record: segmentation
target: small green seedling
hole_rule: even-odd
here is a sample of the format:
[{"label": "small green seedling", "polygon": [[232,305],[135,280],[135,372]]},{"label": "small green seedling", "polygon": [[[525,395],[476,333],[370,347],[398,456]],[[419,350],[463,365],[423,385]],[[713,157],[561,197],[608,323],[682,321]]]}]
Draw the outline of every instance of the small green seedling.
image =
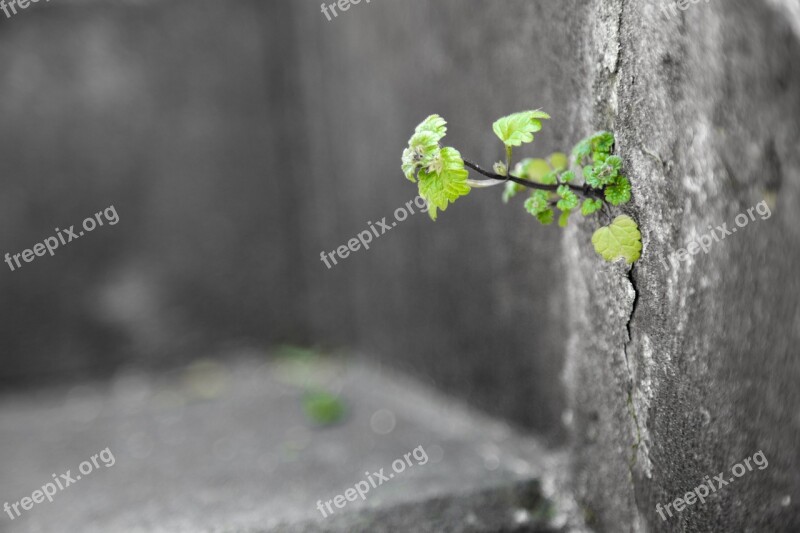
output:
[{"label": "small green seedling", "polygon": [[303,399],[304,409],[308,418],[319,426],[326,426],[334,424],[338,422],[344,417],[345,409],[343,402],[337,396],[321,390],[311,390],[306,392]]},{"label": "small green seedling", "polygon": [[[524,203],[524,208],[542,224],[549,225],[555,221],[557,209],[559,226],[565,227],[574,211],[586,217],[602,211],[610,221],[609,205],[615,207],[628,203],[631,198],[631,183],[622,173],[623,160],[614,154],[615,138],[611,132],[602,131],[585,138],[576,145],[569,156],[563,153],[553,153],[546,159],[525,158],[518,162],[510,172],[513,148],[532,142],[535,134],[542,129],[542,121],[551,118],[546,112],[535,110],[517,113],[501,118],[493,124],[493,131],[505,146],[505,161],[495,162],[492,173],[463,158],[457,149],[440,145],[447,132],[446,121],[438,115],[431,115],[417,126],[402,157],[402,170],[409,180],[418,184],[420,195],[428,202],[430,218],[435,221],[439,210],[445,211],[449,204],[466,195],[474,188],[483,188],[506,183],[502,198],[505,203],[524,190],[530,189],[531,193]],[[602,227],[593,234],[592,242],[597,253],[610,263],[622,258],[630,265],[640,258],[642,248],[640,231],[635,221],[627,215],[619,215],[610,225]],[[471,180],[467,168],[485,176],[489,180]]]}]

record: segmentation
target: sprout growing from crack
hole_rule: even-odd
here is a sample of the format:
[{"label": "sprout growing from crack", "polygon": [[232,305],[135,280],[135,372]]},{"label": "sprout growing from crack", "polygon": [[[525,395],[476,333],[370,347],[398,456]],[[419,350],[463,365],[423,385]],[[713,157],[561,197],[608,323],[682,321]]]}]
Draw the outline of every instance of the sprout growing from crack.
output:
[{"label": "sprout growing from crack", "polygon": [[[475,189],[506,185],[502,196],[504,204],[526,189],[531,191],[523,207],[542,224],[549,225],[555,221],[557,209],[559,226],[566,227],[570,217],[576,211],[586,218],[600,212],[610,220],[610,210],[629,202],[631,198],[631,183],[622,173],[623,159],[614,154],[615,136],[607,131],[598,132],[577,143],[569,156],[559,152],[550,155],[547,159],[525,158],[516,163],[511,171],[513,149],[534,141],[534,134],[542,130],[542,120],[551,119],[548,114],[540,110],[515,113],[497,120],[492,129],[505,146],[505,160],[496,162],[492,171],[485,170],[475,163],[463,158],[456,148],[442,146],[441,142],[447,133],[446,121],[438,115],[431,115],[417,126],[402,157],[402,169],[407,179],[418,184],[420,195],[428,202],[430,218],[435,221],[439,210],[445,211],[448,205]],[[641,235],[637,224],[629,215],[620,214],[609,225],[599,228],[593,235],[592,242],[597,253],[609,263],[623,258],[628,265],[633,264],[641,255]],[[482,175],[487,179],[470,179],[468,169]]]}]

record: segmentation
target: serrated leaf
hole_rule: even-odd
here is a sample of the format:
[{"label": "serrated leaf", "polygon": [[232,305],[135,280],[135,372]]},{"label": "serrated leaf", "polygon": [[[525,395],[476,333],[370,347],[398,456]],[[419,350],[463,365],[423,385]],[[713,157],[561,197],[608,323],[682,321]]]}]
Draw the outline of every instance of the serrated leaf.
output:
[{"label": "serrated leaf", "polygon": [[541,110],[542,109],[538,109],[529,112],[533,118],[540,119],[545,119],[549,120],[551,118],[549,114]]},{"label": "serrated leaf", "polygon": [[575,145],[571,153],[571,155],[573,162],[576,166],[582,166],[584,159],[590,156],[592,152],[591,138],[585,138]]},{"label": "serrated leaf", "polygon": [[543,211],[537,214],[536,213],[536,218],[544,225],[551,225],[554,220],[554,212],[552,208],[548,208]]},{"label": "serrated leaf", "polygon": [[416,182],[416,171],[418,167],[417,162],[414,156],[414,152],[411,148],[407,148],[403,151],[402,160],[402,170],[407,179],[413,182]]},{"label": "serrated leaf", "polygon": [[524,206],[527,211],[532,215],[536,216],[548,209],[549,209],[548,203],[550,195],[548,191],[540,190],[536,190],[532,192],[531,197],[526,200]]},{"label": "serrated leaf", "polygon": [[568,171],[563,173],[562,173],[560,177],[560,181],[563,183],[569,183],[575,180],[575,175],[573,171]]},{"label": "serrated leaf", "polygon": [[466,181],[469,173],[464,167],[464,163],[459,151],[450,147],[440,149],[439,157],[426,169],[421,169],[418,175],[420,195],[426,200],[429,206],[429,214],[432,220],[436,220],[438,210],[445,211],[448,205],[460,197],[468,194],[471,190]]},{"label": "serrated leaf", "polygon": [[600,228],[593,235],[592,242],[597,253],[607,261],[611,262],[624,258],[627,264],[633,264],[640,257],[642,248],[641,235],[637,224],[632,218],[626,215],[620,215],[608,226]]},{"label": "serrated leaf", "polygon": [[608,153],[610,153],[614,145],[615,141],[614,135],[611,133],[606,131],[602,131],[592,135],[591,142],[593,151],[598,151]]},{"label": "serrated leaf", "polygon": [[581,214],[584,216],[588,216],[596,212],[602,208],[603,201],[599,199],[593,199],[589,198],[584,201],[581,207]]},{"label": "serrated leaf", "polygon": [[407,179],[414,182],[417,171],[428,166],[438,157],[440,149],[439,144],[440,137],[434,132],[424,130],[416,132],[409,140],[409,147],[403,152],[402,161],[402,170]]},{"label": "serrated leaf", "polygon": [[567,226],[568,224],[569,217],[571,213],[571,210],[566,210],[562,211],[559,217],[559,221],[558,222],[559,226],[563,228]]},{"label": "serrated leaf", "polygon": [[631,199],[631,186],[629,180],[623,176],[617,176],[612,181],[604,190],[605,192],[605,200],[615,206],[626,203]]},{"label": "serrated leaf", "polygon": [[556,170],[564,170],[568,169],[569,165],[569,161],[567,155],[563,153],[558,152],[551,154],[549,162],[551,166]]},{"label": "serrated leaf", "polygon": [[578,196],[566,185],[560,185],[557,190],[557,194],[562,198],[558,201],[557,206],[561,211],[570,211],[578,206],[579,202]]},{"label": "serrated leaf", "polygon": [[[594,188],[601,188],[610,183],[617,175],[617,171],[610,165],[603,162],[596,162],[585,179],[587,184]],[[584,169],[584,174],[586,177],[586,169]]]},{"label": "serrated leaf", "polygon": [[409,141],[409,148],[423,156],[431,156],[437,152],[439,148],[439,138],[435,133],[427,131],[423,131],[414,134]]},{"label": "serrated leaf", "polygon": [[[599,179],[598,175],[593,167],[586,167],[584,169],[584,178],[587,184],[592,188],[599,189],[603,187],[604,183]],[[587,173],[586,169],[588,168],[589,170]]]},{"label": "serrated leaf", "polygon": [[622,158],[616,155],[610,155],[605,158],[604,163],[609,166],[618,174],[621,169],[623,163]]},{"label": "serrated leaf", "polygon": [[436,138],[437,144],[446,134],[447,129],[446,126],[446,122],[442,117],[437,114],[433,114],[426,118],[423,122],[419,124],[415,130],[415,133],[428,132],[432,133]]},{"label": "serrated leaf", "polygon": [[505,145],[508,148],[533,141],[533,133],[540,131],[542,127],[540,119],[549,119],[550,117],[545,112],[538,111],[526,111],[512,114],[501,118],[493,123],[493,130],[498,137]]},{"label": "serrated leaf", "polygon": [[576,166],[582,166],[585,159],[591,156],[595,161],[604,159],[609,154],[610,154],[615,142],[614,134],[606,131],[601,131],[579,141],[574,147],[571,153],[571,158]]}]

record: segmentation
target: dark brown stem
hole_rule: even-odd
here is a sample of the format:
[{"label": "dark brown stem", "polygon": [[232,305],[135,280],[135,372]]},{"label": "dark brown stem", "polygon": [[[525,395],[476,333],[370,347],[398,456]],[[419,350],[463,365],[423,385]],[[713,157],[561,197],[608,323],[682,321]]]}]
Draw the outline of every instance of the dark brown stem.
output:
[{"label": "dark brown stem", "polygon": [[[528,180],[513,176],[502,176],[485,170],[475,163],[464,159],[464,165],[489,178],[504,181],[511,181],[528,188],[556,192],[559,186],[558,184],[551,185],[538,183]],[[585,198],[597,198],[602,199],[602,191],[585,186],[587,185],[582,186],[570,184],[566,184],[573,192]],[[510,173],[510,169],[506,170]]]}]

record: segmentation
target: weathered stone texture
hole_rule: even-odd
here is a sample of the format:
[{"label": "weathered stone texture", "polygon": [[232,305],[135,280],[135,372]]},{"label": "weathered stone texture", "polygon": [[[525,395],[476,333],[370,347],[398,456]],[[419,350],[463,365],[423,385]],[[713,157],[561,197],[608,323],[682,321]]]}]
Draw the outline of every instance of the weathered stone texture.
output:
[{"label": "weathered stone texture", "polygon": [[[800,339],[800,283],[794,266],[800,257],[797,204],[800,179],[800,53],[796,19],[770,7],[780,2],[700,2],[674,18],[665,17],[656,3],[619,1],[595,3],[593,18],[601,21],[587,46],[593,86],[592,127],[613,129],[634,185],[634,201],[630,211],[639,221],[643,233],[644,255],[630,272],[618,265],[606,265],[578,249],[590,238],[590,225],[570,233],[567,245],[571,307],[575,314],[567,367],[578,458],[577,479],[593,525],[603,531],[796,531],[800,524],[800,458],[797,453],[800,434],[797,343]],[[721,471],[729,478],[731,466],[761,450],[769,460],[769,468],[752,472],[716,493],[705,505],[695,505],[663,522],[654,507],[670,502]],[[771,216],[763,220],[759,214],[744,227],[674,267],[669,256],[711,226],[737,227],[733,218],[764,201],[771,207]]]}]

